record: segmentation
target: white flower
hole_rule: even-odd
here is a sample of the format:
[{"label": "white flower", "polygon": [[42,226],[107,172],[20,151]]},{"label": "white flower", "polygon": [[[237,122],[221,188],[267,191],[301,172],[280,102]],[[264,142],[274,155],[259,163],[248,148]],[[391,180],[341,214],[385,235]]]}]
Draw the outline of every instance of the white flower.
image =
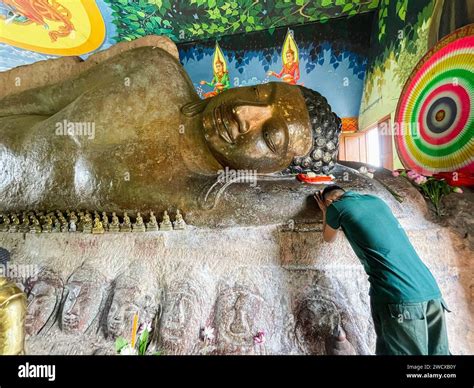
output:
[{"label": "white flower", "polygon": [[214,332],[214,328],[213,328],[209,326],[205,326],[202,330],[202,337],[204,341],[212,341],[215,337]]},{"label": "white flower", "polygon": [[138,329],[137,332],[137,336],[140,337],[142,333],[146,330],[150,333],[152,332],[152,322],[150,321],[145,321],[140,324]]},{"label": "white flower", "polygon": [[137,350],[129,345],[128,345],[121,349],[120,354],[121,355],[137,355]]}]

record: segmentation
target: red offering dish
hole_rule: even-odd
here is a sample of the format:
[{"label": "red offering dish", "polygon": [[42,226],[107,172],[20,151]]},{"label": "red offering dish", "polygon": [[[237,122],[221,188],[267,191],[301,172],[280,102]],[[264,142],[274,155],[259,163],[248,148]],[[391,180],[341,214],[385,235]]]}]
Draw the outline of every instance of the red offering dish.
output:
[{"label": "red offering dish", "polygon": [[334,178],[331,176],[324,175],[308,174],[301,173],[296,176],[298,180],[305,183],[314,184],[327,184],[332,183]]}]

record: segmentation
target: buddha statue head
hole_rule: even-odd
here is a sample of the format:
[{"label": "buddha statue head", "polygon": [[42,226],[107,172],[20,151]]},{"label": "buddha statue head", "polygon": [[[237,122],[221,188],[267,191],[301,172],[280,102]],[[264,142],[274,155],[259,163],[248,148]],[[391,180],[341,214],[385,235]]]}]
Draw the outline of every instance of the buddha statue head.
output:
[{"label": "buddha statue head", "polygon": [[215,325],[217,329],[218,354],[253,354],[256,350],[254,347],[254,336],[260,331],[264,331],[269,337],[272,330],[272,319],[270,310],[268,305],[264,298],[255,290],[244,285],[235,284],[235,286],[223,289],[218,296],[216,305],[215,318]]},{"label": "buddha statue head", "polygon": [[67,333],[84,333],[91,325],[98,314],[107,287],[104,276],[92,269],[87,267],[81,267],[72,274],[68,280],[64,290],[63,299],[63,304],[60,319],[60,326],[63,331]]},{"label": "buddha statue head", "polygon": [[160,325],[160,346],[169,354],[191,354],[195,344],[199,341],[199,332],[204,322],[203,313],[205,303],[203,299],[203,293],[198,289],[197,284],[190,280],[173,283],[166,292],[165,301],[163,308],[163,313]]},{"label": "buddha statue head", "polygon": [[[325,127],[332,129],[331,136],[338,136],[340,129],[340,120],[330,110],[322,112],[317,109],[324,99],[319,93],[303,87],[279,82],[273,82],[254,86],[234,88],[225,91],[212,98],[187,104],[182,109],[183,114],[190,116],[202,113],[204,137],[211,152],[221,165],[238,170],[243,169],[257,170],[258,173],[270,173],[285,170],[297,159],[311,158],[316,130],[323,137]],[[314,160],[306,160],[306,169],[312,171]],[[331,154],[334,163],[338,150],[334,148],[335,153]]]},{"label": "buddha statue head", "polygon": [[28,280],[26,288],[28,299],[28,308],[25,323],[25,330],[28,335],[36,335],[47,325],[49,321],[53,320],[59,307],[60,302],[63,289],[63,282],[56,273],[48,269],[43,269],[32,279]]},{"label": "buddha statue head", "polygon": [[122,275],[116,281],[112,299],[106,321],[107,335],[116,338],[120,336],[125,338],[129,338],[131,334],[134,316],[138,314],[139,324],[146,326],[153,326],[154,321],[159,309],[158,297],[153,293],[146,290],[140,286],[140,281],[127,276]]}]

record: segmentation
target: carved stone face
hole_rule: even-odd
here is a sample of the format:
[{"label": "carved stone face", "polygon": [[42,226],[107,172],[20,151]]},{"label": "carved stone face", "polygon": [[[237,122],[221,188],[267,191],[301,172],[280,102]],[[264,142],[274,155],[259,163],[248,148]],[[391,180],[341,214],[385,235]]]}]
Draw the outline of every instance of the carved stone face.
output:
[{"label": "carved stone face", "polygon": [[28,284],[28,306],[25,324],[25,330],[28,335],[35,335],[39,333],[50,319],[54,316],[60,301],[63,288],[61,280],[53,272],[45,272],[38,275],[37,280],[33,281]]},{"label": "carved stone face", "polygon": [[210,99],[203,113],[203,123],[205,138],[210,149],[214,156],[222,165],[237,169],[249,169],[264,173],[280,171],[289,166],[295,156],[302,156],[309,152],[312,145],[312,131],[310,125],[308,112],[301,92],[298,87],[277,82],[247,87],[232,88]]},{"label": "carved stone face", "polygon": [[263,330],[267,336],[270,329],[271,331],[271,322],[268,307],[262,297],[245,288],[237,287],[239,288],[228,289],[221,293],[218,299],[215,319],[217,328],[217,339],[219,348],[221,352],[230,353],[246,353],[254,347],[254,337],[258,331]]},{"label": "carved stone face", "polygon": [[202,310],[196,289],[190,283],[182,283],[177,286],[171,288],[166,297],[166,302],[163,312],[160,335],[163,347],[172,353],[181,354],[187,354],[191,352],[194,344],[199,340],[199,330],[200,332]]},{"label": "carved stone face", "polygon": [[61,317],[61,329],[65,332],[84,333],[91,324],[98,313],[105,289],[105,283],[103,278],[98,274],[93,271],[80,269],[70,277],[65,287],[63,301],[64,299]]},{"label": "carved stone face", "polygon": [[119,336],[126,338],[130,337],[135,314],[139,315],[139,323],[151,323],[155,317],[158,309],[158,305],[155,297],[150,294],[141,292],[137,287],[116,287],[107,318],[107,334],[115,338]]}]

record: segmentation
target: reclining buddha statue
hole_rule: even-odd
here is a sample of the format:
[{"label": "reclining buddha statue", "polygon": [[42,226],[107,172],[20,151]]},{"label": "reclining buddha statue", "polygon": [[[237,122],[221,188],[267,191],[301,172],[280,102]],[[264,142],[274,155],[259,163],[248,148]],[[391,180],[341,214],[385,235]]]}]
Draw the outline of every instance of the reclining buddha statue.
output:
[{"label": "reclining buddha statue", "polygon": [[[303,87],[279,82],[229,89],[212,98],[201,100],[188,76],[174,54],[163,48],[142,46],[126,50],[100,61],[95,59],[97,53],[88,58],[89,66],[56,82],[10,92],[0,100],[0,210],[9,211],[24,209],[53,209],[86,208],[92,211],[127,212],[133,215],[138,211],[182,209],[187,221],[196,224],[266,223],[281,219],[281,210],[288,201],[288,192],[295,192],[294,173],[308,171],[328,173],[336,162],[340,121],[321,94]],[[257,173],[259,185],[238,184],[218,201],[221,192],[209,194],[219,172],[227,169]],[[20,68],[19,73],[34,77],[38,63]],[[48,67],[43,65],[42,70],[48,72]]]}]

